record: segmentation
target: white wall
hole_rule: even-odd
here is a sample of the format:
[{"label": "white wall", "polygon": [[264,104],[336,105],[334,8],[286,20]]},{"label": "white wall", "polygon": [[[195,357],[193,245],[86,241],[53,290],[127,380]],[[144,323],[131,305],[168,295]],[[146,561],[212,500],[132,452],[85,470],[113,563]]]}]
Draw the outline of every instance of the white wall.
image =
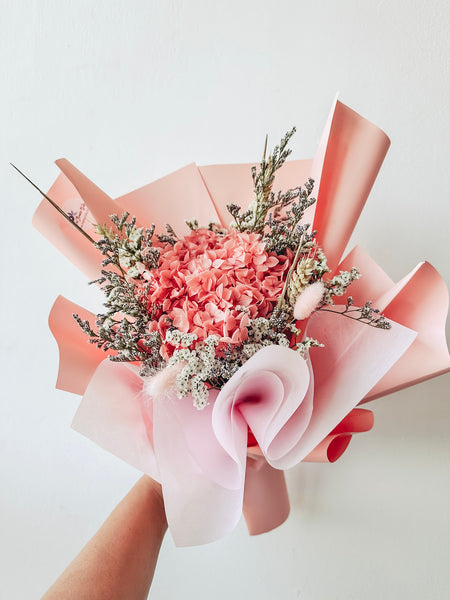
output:
[{"label": "white wall", "polygon": [[[46,189],[58,173],[51,161],[64,155],[114,197],[195,160],[199,164],[258,160],[266,131],[274,141],[294,123],[299,128],[293,146],[295,158],[313,156],[334,92],[340,90],[342,100],[386,130],[393,143],[354,237],[396,280],[426,256],[450,283],[448,242],[449,204],[448,140],[450,91],[449,78],[448,5],[446,1],[367,0],[189,1],[47,0],[23,1],[1,0],[0,41],[0,174],[3,217],[0,240],[2,250],[1,339],[2,400],[0,424],[0,545],[1,597],[22,600],[39,597],[140,475],[71,430],[69,426],[79,398],[54,390],[58,352],[46,324],[47,313],[58,292],[90,308],[96,302],[83,277],[31,228],[31,216],[40,198],[7,164],[12,160]],[[375,430],[354,440],[349,450],[336,465],[300,465],[288,474],[293,507],[288,523],[263,537],[249,538],[243,523],[226,539],[205,547],[178,550],[166,537],[150,598],[240,598],[311,600],[445,599],[450,595],[449,555],[449,375],[375,402]]]}]

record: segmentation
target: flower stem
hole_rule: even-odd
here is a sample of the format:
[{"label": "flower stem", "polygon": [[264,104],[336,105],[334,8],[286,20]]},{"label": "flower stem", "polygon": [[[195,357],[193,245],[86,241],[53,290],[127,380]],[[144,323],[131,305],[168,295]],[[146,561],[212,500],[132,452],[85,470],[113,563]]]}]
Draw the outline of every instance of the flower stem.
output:
[{"label": "flower stem", "polygon": [[85,237],[93,244],[96,244],[95,240],[86,232],[59,207],[57,203],[50,198],[30,179],[19,169],[12,163],[10,163],[13,168],[17,171],[46,199],[47,199],[50,204],[70,223]]}]

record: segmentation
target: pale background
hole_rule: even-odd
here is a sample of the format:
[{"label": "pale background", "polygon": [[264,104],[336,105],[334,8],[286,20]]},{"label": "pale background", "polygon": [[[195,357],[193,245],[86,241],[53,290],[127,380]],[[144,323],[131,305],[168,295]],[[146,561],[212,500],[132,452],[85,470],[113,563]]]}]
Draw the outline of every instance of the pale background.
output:
[{"label": "pale background", "polygon": [[[7,164],[11,159],[47,190],[58,172],[52,161],[64,155],[115,198],[194,160],[200,164],[259,160],[266,131],[273,142],[295,123],[299,130],[293,142],[294,158],[312,157],[334,95],[384,129],[393,143],[353,238],[397,280],[426,256],[450,283],[448,243],[449,212],[449,78],[448,5],[446,1],[359,0],[226,2],[109,0],[12,2],[0,1],[0,93],[0,173],[3,222],[1,229],[2,400],[0,420],[0,598],[23,600],[39,597],[138,478],[139,473],[69,429],[79,398],[53,389],[57,368],[57,347],[47,328],[47,314],[58,292],[95,310],[96,299],[81,275],[30,226],[39,197]],[[375,402],[375,430],[354,439],[347,453],[334,465],[300,465],[288,473],[292,504],[291,519],[279,529],[261,537],[249,538],[243,522],[228,538],[204,547],[177,550],[169,536],[165,540],[150,597],[156,600],[177,598],[330,600],[441,599],[450,597],[449,434],[449,375]]]}]

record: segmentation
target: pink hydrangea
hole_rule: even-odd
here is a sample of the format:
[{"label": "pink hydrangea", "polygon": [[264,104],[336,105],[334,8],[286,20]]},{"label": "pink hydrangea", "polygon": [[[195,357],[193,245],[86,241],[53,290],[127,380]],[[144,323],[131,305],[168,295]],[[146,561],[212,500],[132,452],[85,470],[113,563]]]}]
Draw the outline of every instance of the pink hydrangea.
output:
[{"label": "pink hydrangea", "polygon": [[[151,284],[147,299],[148,309],[155,313],[156,318],[150,329],[159,331],[163,339],[171,323],[182,332],[195,333],[200,341],[212,334],[219,336],[220,345],[230,344],[237,345],[248,339],[247,327],[249,318],[264,317],[272,310],[283,288],[286,270],[292,257],[292,252],[283,257],[266,251],[264,244],[256,233],[243,233],[233,230],[223,236],[206,229],[198,229],[176,242],[174,246],[167,244],[162,249],[158,268],[140,274]],[[161,350],[164,357],[169,357],[173,348],[164,343]],[[245,307],[246,311],[238,310],[239,305]]]}]

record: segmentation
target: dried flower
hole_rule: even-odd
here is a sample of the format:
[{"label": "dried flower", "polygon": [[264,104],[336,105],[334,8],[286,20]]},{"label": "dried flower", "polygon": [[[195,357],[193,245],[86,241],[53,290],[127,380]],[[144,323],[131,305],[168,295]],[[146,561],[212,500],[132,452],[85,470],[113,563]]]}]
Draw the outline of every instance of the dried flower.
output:
[{"label": "dried flower", "polygon": [[354,281],[360,278],[361,275],[359,271],[355,266],[349,271],[341,271],[338,275],[334,276],[331,280],[324,282],[325,287],[324,304],[333,304],[333,296],[341,296],[345,294],[349,285]]},{"label": "dried flower", "polygon": [[322,281],[317,281],[308,286],[301,292],[296,301],[294,308],[294,317],[299,320],[303,320],[309,317],[314,310],[315,310],[322,300],[325,291],[325,287]]},{"label": "dried flower", "polygon": [[178,364],[165,367],[152,377],[148,377],[144,379],[144,383],[143,390],[145,394],[151,397],[163,397],[175,388],[176,379],[185,364],[181,360]]}]

